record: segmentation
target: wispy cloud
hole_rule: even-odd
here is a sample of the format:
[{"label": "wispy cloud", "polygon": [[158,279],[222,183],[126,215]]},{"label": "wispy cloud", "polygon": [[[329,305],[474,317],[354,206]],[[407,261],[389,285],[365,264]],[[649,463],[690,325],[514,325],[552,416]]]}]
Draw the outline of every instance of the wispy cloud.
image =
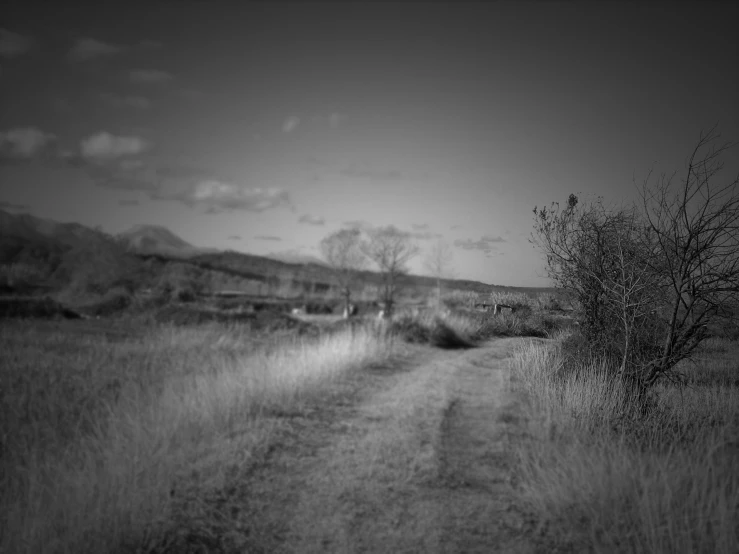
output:
[{"label": "wispy cloud", "polygon": [[121,157],[139,154],[148,149],[149,145],[148,141],[140,137],[134,136],[115,136],[107,132],[100,132],[82,140],[80,144],[80,151],[82,156],[87,159],[100,161],[113,159]]},{"label": "wispy cloud", "polygon": [[484,235],[481,240],[491,243],[503,243],[507,242],[506,240],[499,236],[488,235]]},{"label": "wispy cloud", "polygon": [[147,109],[151,107],[152,103],[147,97],[131,95],[127,96],[122,96],[114,94],[104,93],[99,95],[100,100],[112,107],[117,108],[122,108]]},{"label": "wispy cloud", "polygon": [[249,188],[216,180],[207,180],[198,183],[188,190],[169,194],[157,193],[151,197],[156,200],[170,200],[179,201],[192,208],[200,207],[205,208],[207,213],[218,213],[237,210],[253,212],[261,212],[290,204],[288,192],[274,188]]},{"label": "wispy cloud", "polygon": [[498,248],[497,244],[507,242],[499,236],[486,235],[477,240],[468,239],[464,240],[459,239],[454,241],[454,245],[459,248],[466,250],[482,252],[489,256],[493,254]]},{"label": "wispy cloud", "polygon": [[325,219],[321,217],[314,217],[308,214],[304,214],[299,218],[298,222],[310,225],[321,226],[325,224]]},{"label": "wispy cloud", "polygon": [[48,152],[48,148],[56,141],[56,136],[33,127],[26,127],[22,128],[17,128],[2,132],[0,132],[0,152],[4,157],[21,158],[32,158],[41,154]]},{"label": "wispy cloud", "polygon": [[456,224],[458,225],[452,225],[450,228],[450,230],[454,230],[461,229],[464,227],[461,225]]},{"label": "wispy cloud", "polygon": [[22,204],[16,204],[11,202],[0,200],[0,209],[8,211],[26,212],[30,211],[30,206]]},{"label": "wispy cloud", "polygon": [[271,235],[257,235],[253,237],[255,240],[268,241],[281,241],[284,240],[280,237],[275,236]]},{"label": "wispy cloud", "polygon": [[412,229],[418,231],[428,230],[430,225],[426,224],[411,224]]},{"label": "wispy cloud", "polygon": [[4,28],[0,28],[0,56],[7,58],[13,58],[21,55],[27,52],[33,47],[34,43],[33,38],[9,30]]},{"label": "wispy cloud", "polygon": [[238,241],[243,239],[242,238],[240,235],[239,235],[230,235],[229,237],[228,235],[228,240]]},{"label": "wispy cloud", "polygon": [[118,201],[118,205],[123,206],[129,207],[141,205],[139,201],[134,199],[121,199],[119,200]]},{"label": "wispy cloud", "polygon": [[98,58],[114,55],[123,52],[126,48],[122,46],[115,45],[107,43],[91,38],[78,38],[67,54],[68,60],[72,62],[83,62],[92,60]]},{"label": "wispy cloud", "polygon": [[80,143],[79,154],[70,154],[66,156],[68,164],[82,168],[98,187],[119,190],[145,192],[153,196],[160,188],[158,176],[155,168],[147,167],[143,160],[135,157],[149,150],[151,144],[146,140],[137,136],[116,136],[106,132],[100,132],[84,139]]},{"label": "wispy cloud", "polygon": [[300,119],[296,116],[289,116],[283,123],[282,129],[284,133],[290,133],[296,129],[300,123]]},{"label": "wispy cloud", "polygon": [[174,78],[172,74],[166,71],[151,69],[134,69],[129,72],[129,80],[135,83],[150,84],[159,84],[169,82]]}]

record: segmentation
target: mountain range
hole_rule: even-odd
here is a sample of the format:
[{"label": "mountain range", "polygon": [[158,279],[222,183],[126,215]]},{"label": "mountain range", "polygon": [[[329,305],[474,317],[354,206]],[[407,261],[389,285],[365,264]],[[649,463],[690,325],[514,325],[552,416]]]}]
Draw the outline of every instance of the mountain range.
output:
[{"label": "mountain range", "polygon": [[[200,288],[205,287],[212,291],[225,290],[238,290],[251,294],[324,294],[333,287],[333,274],[322,260],[295,252],[286,252],[263,256],[194,246],[164,227],[157,225],[137,225],[115,236],[75,223],[62,223],[28,214],[15,214],[0,210],[0,269],[14,267],[31,268],[44,287],[55,290],[80,289],[102,293],[116,287],[140,288],[161,285],[162,281],[196,284]],[[443,280],[446,288],[486,293],[492,290],[535,290],[512,287],[496,287],[475,281]],[[415,289],[432,288],[437,284],[432,277],[405,275],[401,283]],[[380,274],[370,271],[363,271],[360,279],[364,285],[380,285]]]}]

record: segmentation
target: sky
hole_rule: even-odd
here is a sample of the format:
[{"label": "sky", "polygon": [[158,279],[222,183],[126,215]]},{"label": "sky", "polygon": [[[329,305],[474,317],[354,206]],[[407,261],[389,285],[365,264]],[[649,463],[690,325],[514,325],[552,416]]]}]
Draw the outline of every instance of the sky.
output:
[{"label": "sky", "polygon": [[[288,252],[319,257],[318,243],[330,233],[346,227],[374,228],[393,224],[419,245],[423,252],[409,264],[412,273],[423,274],[423,255],[438,238],[452,246],[454,277],[507,286],[549,286],[541,253],[529,243],[534,208],[565,201],[570,192],[620,205],[635,200],[638,183],[651,171],[680,174],[702,131],[718,124],[723,139],[739,141],[739,9],[730,2],[475,2],[339,2],[317,3],[191,2],[10,2],[0,23],[0,209],[63,221],[75,221],[116,234],[138,224],[163,225],[193,245],[262,255]],[[735,148],[726,169],[737,168]]]}]

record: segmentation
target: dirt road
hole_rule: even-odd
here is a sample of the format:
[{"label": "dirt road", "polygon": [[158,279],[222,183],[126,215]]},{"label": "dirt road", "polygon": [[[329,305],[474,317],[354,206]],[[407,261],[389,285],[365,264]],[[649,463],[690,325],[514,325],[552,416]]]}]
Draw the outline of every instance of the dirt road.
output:
[{"label": "dirt road", "polygon": [[508,432],[517,426],[516,405],[508,390],[507,360],[517,339],[500,339],[473,350],[447,351],[409,346],[404,358],[362,371],[307,415],[285,419],[279,444],[239,488],[244,510],[234,516],[248,541],[237,546],[241,552],[381,552],[536,552],[534,544],[528,540],[533,527],[520,512],[510,482],[510,461],[507,449]]}]

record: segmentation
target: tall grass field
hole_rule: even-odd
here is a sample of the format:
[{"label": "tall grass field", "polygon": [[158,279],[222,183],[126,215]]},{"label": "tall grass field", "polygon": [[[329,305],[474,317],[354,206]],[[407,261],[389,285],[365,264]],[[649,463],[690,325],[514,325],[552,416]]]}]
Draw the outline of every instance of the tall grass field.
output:
[{"label": "tall grass field", "polygon": [[350,371],[388,356],[387,335],[371,327],[350,329],[308,340],[295,339],[276,348],[266,348],[240,328],[214,325],[196,328],[154,327],[136,336],[77,333],[69,324],[54,326],[15,320],[0,327],[0,348],[3,364],[0,381],[0,553],[34,553],[131,552],[157,548],[174,522],[176,504],[198,498],[187,490],[217,487],[227,472],[242,471],[269,445],[276,421],[275,414],[300,411],[306,399],[320,395]]},{"label": "tall grass field", "polygon": [[558,343],[528,340],[517,349],[512,364],[512,386],[526,396],[526,434],[517,442],[517,478],[527,503],[543,523],[539,532],[553,538],[568,550],[606,552],[693,553],[739,553],[739,343],[718,339],[709,339],[694,362],[683,362],[681,383],[666,382],[654,389],[647,413],[637,413],[620,383],[610,379],[603,367],[569,368]]}]

